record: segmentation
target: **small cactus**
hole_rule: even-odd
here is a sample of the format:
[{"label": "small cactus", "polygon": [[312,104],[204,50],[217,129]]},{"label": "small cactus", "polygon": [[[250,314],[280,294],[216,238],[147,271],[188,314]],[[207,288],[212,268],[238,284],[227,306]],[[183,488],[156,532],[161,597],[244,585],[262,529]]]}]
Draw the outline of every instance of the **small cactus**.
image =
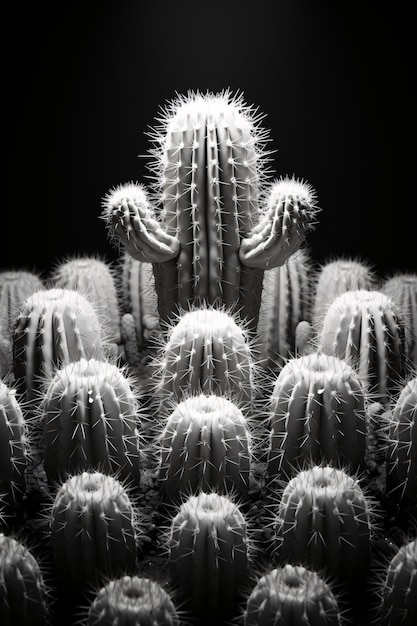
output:
[{"label": "small cactus", "polygon": [[177,405],[169,417],[161,437],[162,450],[160,472],[161,488],[168,498],[177,499],[181,496],[195,493],[199,490],[208,491],[245,493],[248,489],[250,470],[249,434],[244,417],[240,409],[227,399],[213,395],[191,397]]},{"label": "small cactus", "polygon": [[324,352],[346,360],[358,373],[368,392],[372,393],[374,400],[386,404],[390,402],[406,372],[407,360],[403,318],[399,309],[386,295],[378,291],[358,290],[345,292],[334,299],[327,310],[319,335],[319,348]]},{"label": "small cactus", "polygon": [[271,401],[270,424],[270,443],[267,472],[268,479],[273,480],[282,473],[288,478],[295,472],[312,463],[317,464],[326,463],[356,472],[364,469],[366,440],[365,397],[363,386],[355,371],[346,363],[338,358],[318,353],[312,353],[305,356],[289,360],[281,370],[275,382]]},{"label": "small cactus", "polygon": [[68,364],[56,372],[46,388],[46,393],[42,403],[45,444],[44,464],[48,480],[52,483],[65,479],[68,475],[94,469],[107,473],[116,474],[120,478],[138,486],[140,478],[139,465],[138,404],[133,387],[133,383],[121,368],[107,361],[81,359]]},{"label": "small cactus", "polygon": [[417,368],[417,273],[403,273],[397,272],[390,278],[385,280],[381,287],[381,291],[395,302],[398,307],[401,311],[404,318],[405,326],[405,335],[408,353],[412,368]]},{"label": "small cactus", "polygon": [[47,592],[40,566],[37,560],[25,545],[12,537],[0,533],[0,621],[3,626],[46,626],[48,614]]},{"label": "small cactus", "polygon": [[50,533],[53,558],[58,575],[63,584],[77,591],[86,584],[95,584],[105,577],[116,577],[133,571],[136,564],[136,541],[134,509],[127,492],[119,481],[111,476],[107,476],[99,472],[84,472],[68,479],[59,489],[55,497],[51,510]]},{"label": "small cactus", "polygon": [[189,603],[194,615],[203,616],[212,624],[229,615],[233,609],[235,599],[241,587],[247,580],[248,570],[247,526],[241,511],[228,497],[212,493],[201,492],[197,495],[189,497],[181,506],[171,524],[170,541],[170,561],[173,582],[179,590],[181,596]]},{"label": "small cactus", "polygon": [[282,562],[301,564],[316,571],[320,571],[345,582],[352,582],[366,575],[369,563],[371,540],[371,513],[370,504],[357,480],[343,471],[329,466],[315,466],[300,472],[287,483],[279,503],[276,530],[277,548]]},{"label": "small cactus", "polygon": [[31,294],[44,288],[43,282],[41,278],[37,273],[19,269],[15,270],[6,270],[0,271],[0,317],[5,323],[1,325],[4,331],[10,339],[12,338],[19,311],[24,302]]},{"label": "small cactus", "polygon": [[136,576],[124,576],[120,579],[113,580],[100,589],[88,612],[87,626],[179,626],[178,616],[174,605],[168,593],[156,582],[150,579]]},{"label": "small cactus", "polygon": [[391,560],[388,566],[384,582],[382,587],[380,612],[378,617],[380,626],[414,626],[417,621],[417,540],[414,539],[401,547]]},{"label": "small cactus", "polygon": [[244,615],[244,626],[298,626],[302,624],[306,626],[341,626],[341,615],[339,610],[338,603],[329,586],[318,574],[299,565],[286,564],[285,566],[275,569],[260,578],[248,598]]},{"label": "small cactus", "polygon": [[92,305],[84,296],[74,290],[50,288],[38,291],[25,300],[19,314],[13,340],[13,369],[17,387],[20,393],[25,393],[28,401],[36,399],[43,386],[45,378],[50,378],[58,367],[81,358],[104,358],[103,340],[100,322]]}]

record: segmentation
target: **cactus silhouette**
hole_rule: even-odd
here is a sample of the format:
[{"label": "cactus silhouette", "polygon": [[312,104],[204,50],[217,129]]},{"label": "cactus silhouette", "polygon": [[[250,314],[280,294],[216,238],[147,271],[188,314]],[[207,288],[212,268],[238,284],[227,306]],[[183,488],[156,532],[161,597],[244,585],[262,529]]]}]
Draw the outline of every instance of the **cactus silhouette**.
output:
[{"label": "cactus silhouette", "polygon": [[161,438],[162,454],[159,474],[161,489],[167,497],[174,500],[199,490],[226,493],[234,492],[242,494],[248,491],[250,470],[250,458],[249,435],[244,416],[237,406],[225,398],[213,395],[191,397],[177,405],[169,417],[163,431]]},{"label": "cactus silhouette", "polygon": [[122,245],[136,259],[153,263],[159,310],[162,321],[193,305],[218,304],[235,308],[255,329],[259,310],[263,270],[283,263],[303,242],[309,229],[313,226],[317,210],[315,194],[310,185],[299,180],[286,178],[275,182],[271,186],[266,210],[259,209],[259,197],[266,174],[265,162],[269,156],[265,148],[268,133],[260,127],[261,117],[243,102],[242,96],[232,98],[229,92],[200,94],[191,93],[179,97],[167,107],[161,127],[155,132],[153,153],[154,161],[149,165],[156,178],[153,193],[159,208],[153,209],[144,186],[133,184],[121,185],[108,193],[103,202],[103,214],[111,239]]},{"label": "cactus silhouette", "polygon": [[417,605],[416,601],[417,591],[417,541],[415,539],[400,547],[390,562],[387,570],[381,594],[381,604],[379,618],[381,626],[413,626],[417,620]]},{"label": "cactus silhouette", "polygon": [[328,584],[315,572],[298,565],[285,564],[287,565],[273,570],[261,577],[247,599],[244,617],[244,626],[298,626],[302,624],[309,626],[341,626],[341,616],[337,601]]},{"label": "cactus silhouette", "polygon": [[405,333],[408,355],[411,363],[411,367],[417,369],[417,273],[403,273],[397,272],[390,278],[385,280],[381,287],[381,291],[394,301],[402,313],[405,324]]},{"label": "cactus silhouette", "polygon": [[133,386],[133,381],[128,376],[126,371],[109,362],[92,359],[82,359],[68,364],[56,372],[46,388],[46,392],[42,405],[45,444],[44,465],[48,479],[51,483],[66,479],[68,475],[94,469],[113,474],[137,487],[140,480],[139,462],[138,403]]}]

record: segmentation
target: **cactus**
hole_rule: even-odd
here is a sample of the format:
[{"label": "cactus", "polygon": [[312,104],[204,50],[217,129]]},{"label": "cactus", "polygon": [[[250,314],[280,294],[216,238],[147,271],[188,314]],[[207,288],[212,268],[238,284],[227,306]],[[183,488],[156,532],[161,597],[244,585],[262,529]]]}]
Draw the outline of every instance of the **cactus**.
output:
[{"label": "cactus", "polygon": [[414,511],[417,515],[417,380],[416,376],[405,384],[394,406],[389,431],[389,450],[387,462],[387,504],[391,507]]},{"label": "cactus", "polygon": [[381,287],[381,291],[395,302],[401,311],[404,318],[405,326],[405,335],[411,367],[417,369],[417,273],[401,273],[397,272],[390,278],[385,280]]},{"label": "cactus", "polygon": [[227,399],[213,395],[199,395],[189,398],[177,405],[169,417],[161,437],[162,451],[159,477],[161,482],[161,488],[169,499],[178,499],[180,495],[195,493],[199,490],[226,493],[236,492],[242,494],[248,491],[250,468],[249,434],[244,417],[240,409]]},{"label": "cactus", "polygon": [[50,533],[53,558],[58,576],[65,586],[77,591],[87,584],[95,584],[105,577],[111,578],[132,572],[136,564],[136,549],[135,512],[127,491],[118,480],[111,476],[107,476],[99,472],[84,472],[68,479],[58,490],[51,509]]},{"label": "cactus", "polygon": [[270,423],[270,445],[268,456],[267,476],[271,481],[282,472],[288,478],[296,471],[302,469],[309,463],[321,464],[322,462],[355,472],[364,470],[366,425],[365,416],[365,396],[362,384],[354,370],[346,363],[338,358],[318,353],[312,353],[305,356],[289,360],[279,373],[274,386],[271,402]]},{"label": "cactus", "polygon": [[352,583],[366,575],[369,564],[371,537],[371,509],[370,504],[359,484],[358,480],[341,470],[328,466],[315,466],[300,472],[287,483],[278,506],[278,516],[276,524],[276,539],[281,561],[301,564],[316,571],[321,571],[344,582]]},{"label": "cactus", "polygon": [[311,270],[309,257],[306,250],[300,249],[292,255],[282,266],[265,271],[257,332],[260,355],[259,359],[262,366],[275,371],[285,363],[286,359],[294,356],[296,350],[295,337],[296,329],[299,322],[310,319],[310,278]]},{"label": "cactus", "polygon": [[117,474],[120,479],[139,485],[139,463],[138,402],[134,392],[133,383],[124,370],[109,362],[92,359],[82,359],[68,364],[58,371],[47,386],[42,408],[45,437],[44,465],[48,479],[51,483],[63,480],[70,474],[95,469],[107,473]]},{"label": "cactus", "polygon": [[0,621],[3,626],[15,626],[19,625],[30,626],[46,626],[48,614],[47,592],[40,566],[37,560],[26,546],[18,540],[0,533]]},{"label": "cactus", "polygon": [[350,258],[336,258],[321,265],[316,275],[316,283],[314,295],[313,318],[316,322],[323,320],[325,314],[330,304],[334,298],[348,291],[367,290],[371,290],[375,287],[376,281],[375,273],[371,265],[367,261]]},{"label": "cactus", "polygon": [[219,619],[230,615],[241,586],[246,582],[249,569],[247,539],[247,528],[245,520],[239,508],[227,497],[212,493],[201,492],[197,495],[189,497],[181,506],[172,521],[170,535],[170,560],[172,580],[179,590],[180,595],[189,602],[194,615],[205,616],[211,623],[218,623]]},{"label": "cactus", "polygon": [[181,316],[170,332],[162,353],[160,386],[162,394],[172,396],[175,401],[182,401],[187,395],[207,394],[230,395],[232,400],[249,402],[252,398],[253,364],[250,345],[245,330],[235,321],[234,317],[225,311],[203,308],[190,311]]},{"label": "cactus", "polygon": [[374,400],[386,404],[390,403],[406,373],[407,359],[403,319],[401,313],[392,300],[379,291],[358,290],[345,292],[333,300],[326,313],[319,335],[319,347],[324,352],[346,360],[358,373],[368,392],[372,393]]},{"label": "cactus", "polygon": [[417,621],[417,540],[415,539],[407,543],[400,548],[390,562],[387,570],[385,580],[382,589],[382,594],[379,621],[380,626],[414,626]]},{"label": "cactus", "polygon": [[92,305],[84,296],[73,290],[51,288],[38,291],[25,300],[19,314],[13,340],[13,370],[18,391],[26,394],[26,399],[30,402],[36,399],[46,379],[52,376],[57,368],[61,367],[65,364],[83,358],[104,358],[103,341],[100,322]]},{"label": "cactus", "polygon": [[150,579],[136,576],[124,576],[119,579],[111,581],[100,589],[88,612],[87,626],[136,626],[179,626],[178,616],[174,605],[168,593],[156,582]]},{"label": "cactus", "polygon": [[74,290],[85,296],[91,303],[96,311],[107,338],[108,344],[112,345],[113,352],[117,355],[121,344],[120,315],[116,283],[115,269],[103,259],[87,256],[81,256],[60,261],[55,266],[51,274],[52,285],[56,288]]},{"label": "cactus", "polygon": [[262,118],[253,114],[240,96],[232,98],[229,92],[182,95],[167,107],[161,129],[155,132],[152,154],[154,159],[150,166],[155,175],[154,195],[159,207],[155,210],[151,207],[145,187],[130,183],[111,190],[104,199],[102,216],[106,223],[110,238],[123,245],[135,259],[153,263],[160,317],[165,321],[191,306],[218,305],[236,308],[244,319],[256,329],[261,293],[263,270],[282,264],[300,246],[313,223],[317,210],[314,191],[304,182],[288,178],[276,181],[271,186],[267,209],[262,213],[259,208],[261,185],[266,177],[265,162],[269,156],[265,149],[268,134],[258,125]]},{"label": "cactus", "polygon": [[276,568],[260,578],[248,598],[244,615],[244,626],[299,626],[303,624],[307,626],[341,626],[341,616],[337,601],[328,584],[315,572],[298,565],[287,564],[283,567]]},{"label": "cactus", "polygon": [[0,492],[4,507],[4,516],[15,515],[21,509],[26,485],[25,471],[27,464],[27,452],[26,425],[21,407],[16,397],[16,392],[0,380]]}]

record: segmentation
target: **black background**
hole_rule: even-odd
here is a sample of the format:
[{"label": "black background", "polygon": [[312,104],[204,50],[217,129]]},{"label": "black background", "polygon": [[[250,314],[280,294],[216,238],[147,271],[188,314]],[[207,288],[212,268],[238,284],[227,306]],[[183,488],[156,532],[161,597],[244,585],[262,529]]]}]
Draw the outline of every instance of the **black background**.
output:
[{"label": "black background", "polygon": [[100,215],[102,198],[111,187],[132,180],[146,182],[145,153],[150,146],[146,134],[162,104],[187,90],[218,91],[227,88],[242,91],[246,101],[267,115],[263,123],[270,131],[276,175],[293,174],[310,182],[317,192],[321,210],[319,224],[307,241],[317,263],[337,255],[366,258],[382,274],[396,270],[417,272],[415,209],[416,99],[412,3],[369,1],[254,0],[248,3],[231,0],[213,0],[209,2],[149,0],[102,2],[14,3],[3,18],[3,188],[1,268],[24,267],[45,272],[59,259],[74,254],[101,254],[111,261],[118,253],[109,243]]}]

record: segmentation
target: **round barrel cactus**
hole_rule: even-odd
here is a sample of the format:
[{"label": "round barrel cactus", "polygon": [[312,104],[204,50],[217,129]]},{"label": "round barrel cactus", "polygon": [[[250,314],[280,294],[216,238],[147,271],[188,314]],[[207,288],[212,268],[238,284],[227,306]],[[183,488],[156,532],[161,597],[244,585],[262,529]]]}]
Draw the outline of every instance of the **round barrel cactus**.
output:
[{"label": "round barrel cactus", "polygon": [[306,626],[341,626],[341,614],[339,610],[338,603],[328,584],[315,572],[298,565],[287,564],[273,570],[261,577],[247,599],[244,617],[244,626],[298,626],[302,624]]},{"label": "round barrel cactus", "polygon": [[417,621],[417,540],[415,539],[407,543],[400,548],[389,563],[382,589],[382,599],[378,623],[382,626],[414,626]]},{"label": "round barrel cactus", "polygon": [[5,516],[13,515],[21,508],[26,486],[25,472],[27,464],[26,424],[20,404],[16,397],[16,392],[0,380],[0,498],[2,502]]},{"label": "round barrel cactus", "polygon": [[77,591],[87,584],[98,584],[105,578],[109,579],[133,572],[136,565],[136,548],[135,511],[127,492],[120,482],[113,477],[97,472],[83,472],[66,480],[58,490],[53,503],[51,512],[50,531],[52,554],[58,576],[62,584],[67,588]]},{"label": "round barrel cactus", "polygon": [[303,565],[316,571],[321,571],[344,582],[351,582],[366,575],[369,564],[371,541],[371,513],[370,504],[357,480],[341,470],[328,466],[315,466],[307,470],[303,470],[290,480],[283,491],[279,504],[276,528],[277,550],[283,563],[291,562]]},{"label": "round barrel cactus", "polygon": [[245,104],[242,97],[232,97],[229,92],[200,94],[191,92],[186,96],[180,96],[167,106],[155,135],[150,167],[155,177],[153,192],[157,204],[154,209],[150,204],[147,192],[142,185],[122,185],[110,191],[104,200],[103,213],[111,239],[122,245],[136,259],[153,263],[160,316],[163,321],[192,306],[205,304],[235,307],[251,326],[256,329],[264,269],[282,264],[303,242],[317,212],[314,192],[307,183],[293,179],[282,179],[272,186],[266,210],[259,209],[259,198],[266,174],[264,164],[270,155],[264,150],[268,135],[260,126],[261,117]]},{"label": "round barrel cactus", "polygon": [[30,626],[46,626],[48,615],[47,592],[40,566],[37,560],[31,552],[24,544],[10,536],[0,533],[0,621],[3,626],[15,626],[19,625]]},{"label": "round barrel cactus", "polygon": [[124,576],[118,579],[112,580],[100,589],[88,612],[87,626],[179,626],[178,615],[169,594],[156,582],[150,579],[137,576]]},{"label": "round barrel cactus", "polygon": [[365,465],[366,431],[365,406],[365,395],[362,383],[354,370],[344,361],[338,358],[319,353],[312,353],[295,359],[290,359],[281,370],[276,380],[272,395],[270,417],[270,445],[268,454],[267,477],[270,482],[282,474],[288,478],[307,465],[325,463],[354,472],[363,470]]},{"label": "round barrel cactus", "polygon": [[244,517],[238,507],[228,497],[213,493],[202,492],[195,496],[190,496],[182,505],[172,521],[169,543],[172,580],[179,590],[181,597],[188,603],[194,615],[203,616],[215,623],[231,614],[236,597],[243,584],[247,582],[248,566],[247,526]]},{"label": "round barrel cactus", "polygon": [[47,386],[42,406],[45,445],[44,464],[48,480],[52,483],[65,479],[71,474],[93,469],[107,473],[116,474],[119,479],[138,486],[140,481],[139,460],[138,403],[131,380],[123,369],[107,361],[83,358],[69,364],[58,370]]},{"label": "round barrel cactus", "polygon": [[401,311],[404,318],[405,326],[405,333],[406,341],[411,367],[417,369],[417,273],[402,273],[398,272],[384,281],[381,287],[381,291],[394,301]]},{"label": "round barrel cactus", "polygon": [[405,338],[404,321],[401,312],[391,299],[381,292],[373,290],[358,290],[346,292],[336,297],[329,306],[319,333],[319,347],[324,352],[345,360],[355,368],[364,384],[375,400],[385,404],[390,403],[406,373],[407,356]]},{"label": "round barrel cactus", "polygon": [[203,308],[184,313],[171,329],[162,354],[160,387],[163,394],[171,395],[177,401],[182,401],[185,396],[202,393],[207,394],[229,395],[234,399],[240,401],[250,401],[252,397],[253,364],[250,345],[245,331],[235,320],[233,316],[224,311]]},{"label": "round barrel cactus", "polygon": [[69,362],[75,361],[81,358],[104,358],[103,339],[101,327],[98,317],[91,303],[80,293],[67,289],[52,288],[37,291],[26,299],[19,313],[13,340],[13,369],[19,391],[26,394],[26,400],[31,401],[37,398],[45,380],[53,375],[56,369]]},{"label": "round barrel cactus", "polygon": [[169,417],[163,431],[161,438],[162,451],[159,476],[162,490],[169,499],[177,499],[182,496],[191,494],[199,490],[207,491],[244,493],[248,490],[250,470],[250,437],[244,416],[238,407],[223,397],[202,394],[187,399],[177,405]]}]

